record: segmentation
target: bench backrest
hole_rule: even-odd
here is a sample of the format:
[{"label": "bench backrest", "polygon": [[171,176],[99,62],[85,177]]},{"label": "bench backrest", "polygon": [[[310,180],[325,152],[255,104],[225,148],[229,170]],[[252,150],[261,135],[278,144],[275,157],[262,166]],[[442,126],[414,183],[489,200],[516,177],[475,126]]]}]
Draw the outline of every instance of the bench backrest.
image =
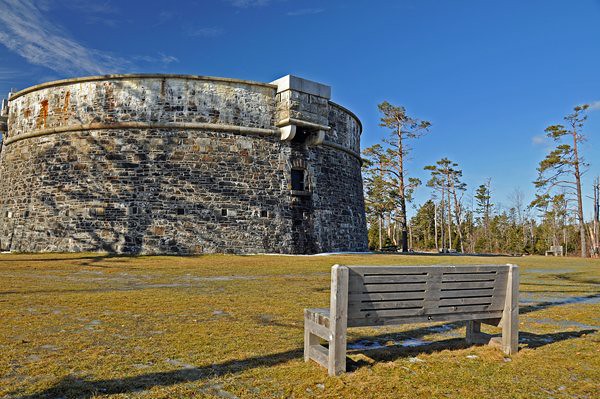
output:
[{"label": "bench backrest", "polygon": [[[333,308],[346,307],[348,327],[409,323],[432,321],[451,321],[501,318],[507,298],[507,292],[512,295],[514,291],[511,277],[516,265],[415,266],[336,266],[332,270],[332,291],[331,314],[340,313]],[[347,295],[334,299],[334,295]]]}]

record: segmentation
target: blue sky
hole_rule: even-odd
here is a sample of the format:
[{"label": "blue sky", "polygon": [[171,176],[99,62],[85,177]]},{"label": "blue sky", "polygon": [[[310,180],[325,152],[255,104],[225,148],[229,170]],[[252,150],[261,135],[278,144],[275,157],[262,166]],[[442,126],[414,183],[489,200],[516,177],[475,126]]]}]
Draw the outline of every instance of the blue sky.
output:
[{"label": "blue sky", "polygon": [[[423,167],[445,156],[461,164],[469,190],[466,197],[490,176],[496,202],[508,206],[510,193],[519,187],[529,202],[534,192],[531,182],[536,176],[535,168],[552,144],[543,138],[544,127],[558,122],[579,103],[593,104],[585,130],[589,139],[582,151],[592,166],[586,175],[586,191],[590,194],[592,177],[600,174],[600,0],[552,1],[422,0],[418,1],[366,0],[325,1],[307,0],[220,0],[182,1],[0,0],[0,98],[12,88],[21,89],[40,82],[68,77],[109,73],[160,72],[232,77],[269,82],[289,73],[331,85],[333,100],[353,110],[364,123],[363,148],[377,142],[386,132],[378,126],[377,104],[384,100],[406,107],[410,114],[433,122],[430,134],[411,145],[415,147],[408,165],[409,173],[427,180]],[[429,197],[429,190],[421,187],[416,196],[418,203]],[[585,203],[587,216],[591,211],[590,203]]]}]

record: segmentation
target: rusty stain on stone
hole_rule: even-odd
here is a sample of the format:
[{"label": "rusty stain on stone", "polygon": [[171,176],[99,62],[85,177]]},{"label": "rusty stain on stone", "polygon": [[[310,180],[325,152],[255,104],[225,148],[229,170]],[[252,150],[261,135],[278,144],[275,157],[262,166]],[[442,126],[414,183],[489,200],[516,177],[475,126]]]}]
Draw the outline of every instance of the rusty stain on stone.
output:
[{"label": "rusty stain on stone", "polygon": [[48,101],[49,100],[45,99],[41,101],[41,108],[40,113],[36,122],[38,128],[42,126],[45,128],[47,127],[48,107]]},{"label": "rusty stain on stone", "polygon": [[69,112],[68,114],[70,99],[70,95],[71,95],[70,91],[67,91],[65,94],[64,106],[62,111],[63,115],[63,118],[65,123],[68,121],[69,117]]}]

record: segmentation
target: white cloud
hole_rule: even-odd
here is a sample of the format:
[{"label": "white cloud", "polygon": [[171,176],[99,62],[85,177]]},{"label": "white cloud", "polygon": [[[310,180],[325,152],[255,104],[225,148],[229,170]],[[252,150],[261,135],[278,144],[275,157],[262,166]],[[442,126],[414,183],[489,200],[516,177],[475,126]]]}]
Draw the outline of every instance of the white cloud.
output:
[{"label": "white cloud", "polygon": [[596,101],[594,101],[589,104],[590,105],[589,109],[590,111],[595,110],[600,110],[600,100]]},{"label": "white cloud", "polygon": [[179,62],[179,59],[177,57],[169,55],[163,53],[159,53],[155,56],[147,55],[135,55],[130,58],[137,63],[139,62],[143,63],[167,65],[175,62]]},{"label": "white cloud", "polygon": [[312,15],[321,13],[325,11],[323,8],[307,8],[305,9],[301,9],[293,11],[287,12],[286,15],[289,16],[297,16]]},{"label": "white cloud", "polygon": [[[71,75],[88,74],[101,74],[125,72],[130,72],[137,69],[136,63],[146,63],[152,66],[160,68],[179,61],[175,56],[159,53],[155,55],[133,55],[126,58],[118,56],[108,52],[87,47],[73,38],[59,25],[52,23],[47,16],[51,4],[41,0],[0,0],[0,44],[23,57],[32,64],[43,66],[61,74]],[[116,12],[114,8],[107,2],[101,2],[91,3],[84,0],[76,0],[68,5],[87,14],[89,19],[94,17],[93,13],[108,14]],[[0,80],[4,75],[8,80],[7,72],[0,70]],[[91,6],[86,10],[86,4]]]},{"label": "white cloud", "polygon": [[16,70],[3,67],[0,67],[0,82],[5,81],[12,81],[18,78],[23,76],[22,72]]},{"label": "white cloud", "polygon": [[271,0],[225,0],[230,3],[235,7],[242,8],[258,7],[265,6],[271,2]]},{"label": "white cloud", "polygon": [[545,135],[536,135],[532,137],[532,144],[536,145],[537,146],[547,144],[547,139]]},{"label": "white cloud", "polygon": [[224,32],[224,30],[220,28],[216,27],[204,27],[200,28],[192,28],[187,30],[187,34],[190,36],[207,37],[216,37],[222,35]]},{"label": "white cloud", "polygon": [[108,14],[112,14],[117,13],[118,8],[116,6],[112,5],[110,1],[78,0],[67,0],[61,2],[67,7],[78,10],[83,12],[97,14],[97,13]]},{"label": "white cloud", "polygon": [[68,35],[61,27],[52,23],[34,0],[0,0],[0,43],[23,57],[33,64],[44,66],[60,73],[75,74],[83,73],[102,74],[131,69],[131,62],[110,53],[86,47]]}]

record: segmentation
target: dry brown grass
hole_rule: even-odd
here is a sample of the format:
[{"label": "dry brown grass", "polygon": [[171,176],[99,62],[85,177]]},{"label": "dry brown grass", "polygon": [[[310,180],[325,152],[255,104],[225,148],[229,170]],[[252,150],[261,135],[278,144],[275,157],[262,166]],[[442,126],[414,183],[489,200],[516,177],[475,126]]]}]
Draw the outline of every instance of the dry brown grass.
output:
[{"label": "dry brown grass", "polygon": [[[401,398],[459,397],[600,398],[600,261],[567,258],[490,258],[386,255],[297,257],[279,256],[119,257],[93,254],[0,255],[0,398],[115,397],[171,398],[175,397],[260,398],[278,397]],[[350,330],[350,342],[379,343],[380,349],[351,352],[353,371],[334,379],[314,363],[305,364],[302,359],[302,308],[328,306],[329,268],[334,264],[400,264],[517,263],[522,267],[521,302],[521,352],[509,359],[493,348],[465,346],[463,325],[451,324],[446,329],[428,325],[409,325],[392,328]],[[407,339],[421,339],[431,344],[408,349],[397,344]]]}]

